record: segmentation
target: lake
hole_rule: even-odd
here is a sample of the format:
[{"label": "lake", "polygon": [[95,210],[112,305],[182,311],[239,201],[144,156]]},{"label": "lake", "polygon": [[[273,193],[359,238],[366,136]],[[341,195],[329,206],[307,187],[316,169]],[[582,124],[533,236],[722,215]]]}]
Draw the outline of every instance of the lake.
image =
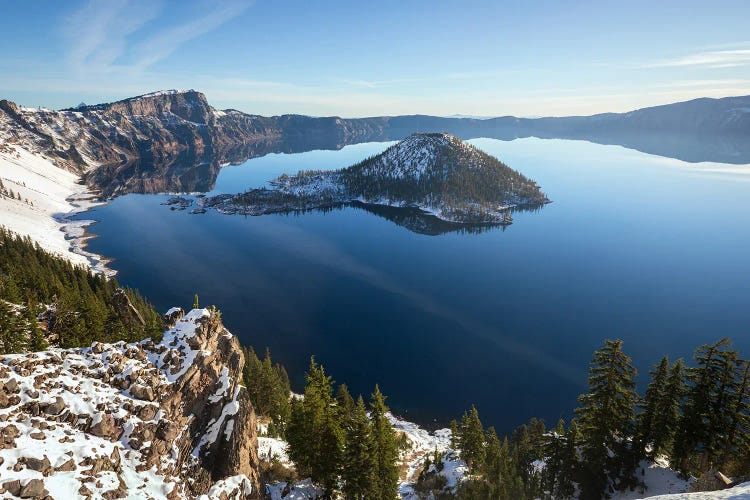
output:
[{"label": "lake", "polygon": [[[190,307],[197,292],[202,305],[217,304],[227,327],[245,343],[270,352],[288,369],[295,390],[301,391],[311,354],[339,382],[346,383],[354,394],[369,394],[378,382],[396,413],[426,426],[443,425],[475,403],[485,424],[506,433],[535,415],[554,425],[559,417],[570,418],[578,394],[585,389],[590,355],[608,338],[620,338],[640,372],[639,389],[646,387],[648,370],[664,355],[689,358],[697,345],[730,335],[745,358],[750,354],[750,165],[693,163],[590,142],[532,139],[513,140],[475,139],[468,141],[537,181],[553,202],[538,211],[516,213],[511,227],[472,233],[421,234],[357,207],[299,214],[246,217],[210,212],[196,215],[163,207],[166,195],[125,195],[80,216],[99,220],[88,229],[99,237],[89,241],[90,250],[112,258],[120,283],[138,288],[161,312],[174,305]],[[364,143],[329,151],[269,155],[221,170],[212,193],[233,193],[260,186],[282,173],[344,167],[385,149],[390,143]]]}]

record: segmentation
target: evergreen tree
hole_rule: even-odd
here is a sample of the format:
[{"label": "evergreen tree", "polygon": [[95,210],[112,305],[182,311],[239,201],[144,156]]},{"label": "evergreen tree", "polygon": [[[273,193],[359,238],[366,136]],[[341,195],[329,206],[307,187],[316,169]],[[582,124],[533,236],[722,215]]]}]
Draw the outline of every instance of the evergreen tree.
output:
[{"label": "evergreen tree", "polygon": [[545,444],[548,439],[546,428],[543,421],[536,418],[532,418],[529,423],[521,426],[516,429],[511,436],[511,445],[514,461],[516,465],[518,474],[522,479],[526,487],[528,497],[535,497],[541,487],[541,478],[538,469],[535,465],[535,462],[544,458],[544,450]]},{"label": "evergreen tree", "polygon": [[450,423],[450,429],[451,433],[450,444],[451,449],[456,450],[460,448],[460,434],[458,423],[455,419],[452,419]]},{"label": "evergreen tree", "polygon": [[564,448],[557,477],[554,498],[561,499],[573,498],[575,491],[575,483],[577,479],[577,472],[579,468],[579,459],[577,445],[579,438],[577,423],[574,419],[570,424],[565,436]]},{"label": "evergreen tree", "polygon": [[623,353],[621,340],[606,340],[604,347],[594,353],[589,376],[589,392],[578,398],[583,407],[576,409],[582,446],[583,474],[581,485],[581,498],[599,499],[605,492],[608,482],[612,482],[615,487],[631,486],[634,481],[633,470],[636,465],[629,446],[629,441],[633,434],[634,406],[637,398],[634,379],[636,372],[628,356]]},{"label": "evergreen tree", "polygon": [[336,396],[336,399],[339,410],[342,417],[342,422],[347,420],[353,413],[356,407],[356,404],[350,393],[346,384],[341,384],[338,388]]},{"label": "evergreen tree", "polygon": [[386,415],[388,408],[385,403],[385,398],[376,384],[370,403],[370,417],[372,424],[374,469],[372,489],[367,498],[383,500],[393,500],[397,495],[398,478],[399,474],[397,462],[399,457],[399,450],[396,432],[394,430]]},{"label": "evergreen tree", "polygon": [[0,353],[4,354],[17,353],[23,352],[25,346],[25,334],[20,317],[13,307],[5,301],[0,298]]},{"label": "evergreen tree", "polygon": [[640,405],[643,411],[637,416],[637,434],[636,432],[638,450],[641,455],[645,456],[648,450],[650,456],[655,456],[655,451],[652,447],[654,441],[658,438],[654,425],[659,404],[665,393],[668,379],[670,366],[668,357],[664,356],[661,360],[658,366],[651,371],[651,380],[646,390],[643,400]]},{"label": "evergreen tree", "polygon": [[45,350],[48,348],[48,344],[42,331],[39,326],[36,313],[36,306],[33,300],[28,302],[24,310],[25,321],[28,326],[28,344],[27,348],[29,351],[36,352]]},{"label": "evergreen tree", "polygon": [[[723,468],[741,462],[743,456],[747,456],[750,451],[750,361],[740,359],[737,363],[737,380],[734,393],[730,398],[729,405],[729,430],[719,464]],[[725,469],[730,473],[740,476],[750,476],[750,464],[745,464],[733,468],[737,470]]]},{"label": "evergreen tree", "polygon": [[683,361],[679,358],[670,368],[663,390],[659,396],[651,426],[651,442],[652,450],[651,455],[655,457],[666,453],[671,449],[679,421],[679,406],[684,392],[683,381]]},{"label": "evergreen tree", "polygon": [[342,480],[343,484],[343,491],[347,499],[362,499],[369,498],[370,486],[375,483],[374,472],[375,474],[374,447],[371,427],[361,395],[353,408],[348,420],[348,424],[345,429],[345,447],[343,455]]},{"label": "evergreen tree", "polygon": [[733,411],[731,403],[736,392],[736,377],[738,358],[738,353],[732,349],[730,339],[724,338],[711,345],[703,345],[698,348],[694,356],[697,366],[688,368],[686,374],[687,385],[686,396],[682,406],[682,414],[672,456],[674,466],[685,473],[701,474],[711,469],[718,455],[723,454],[727,446],[726,437],[732,434]]},{"label": "evergreen tree", "polygon": [[323,485],[327,495],[331,495],[336,487],[340,468],[344,435],[337,418],[331,377],[327,376],[322,366],[316,364],[312,357],[309,370],[306,376],[307,381],[303,401],[293,403],[287,434],[287,439],[289,446],[289,456],[295,463],[301,476],[309,475],[313,481]]},{"label": "evergreen tree", "polygon": [[472,405],[471,410],[463,415],[460,428],[460,456],[466,463],[470,472],[481,469],[485,456],[485,442],[484,429],[480,420],[477,409]]},{"label": "evergreen tree", "polygon": [[487,438],[487,462],[485,466],[485,479],[488,484],[488,490],[486,498],[506,498],[523,499],[527,498],[525,486],[521,477],[518,473],[518,467],[514,461],[508,440],[504,439],[501,444],[494,429],[489,427]]},{"label": "evergreen tree", "polygon": [[251,401],[257,413],[271,418],[271,422],[268,427],[268,433],[272,436],[283,436],[287,422],[290,416],[290,387],[288,377],[284,368],[279,363],[274,364],[269,350],[267,348],[264,359],[260,361],[253,348],[243,348],[245,359],[243,370],[243,381],[248,390]]}]

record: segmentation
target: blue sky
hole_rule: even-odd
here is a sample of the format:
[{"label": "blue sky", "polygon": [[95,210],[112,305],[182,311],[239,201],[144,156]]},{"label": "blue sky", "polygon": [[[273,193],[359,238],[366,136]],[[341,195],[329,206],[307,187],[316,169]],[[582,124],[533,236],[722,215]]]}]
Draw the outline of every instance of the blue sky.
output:
[{"label": "blue sky", "polygon": [[165,0],[27,1],[0,0],[0,96],[30,106],[60,107],[113,100],[159,89],[192,88],[203,91],[214,106],[268,115],[294,112],[313,115],[365,116],[422,113],[440,115],[527,116],[586,114],[607,111],[620,111],[703,96],[750,95],[750,2],[744,0],[548,1],[296,0],[217,1],[199,0],[172,2]]}]

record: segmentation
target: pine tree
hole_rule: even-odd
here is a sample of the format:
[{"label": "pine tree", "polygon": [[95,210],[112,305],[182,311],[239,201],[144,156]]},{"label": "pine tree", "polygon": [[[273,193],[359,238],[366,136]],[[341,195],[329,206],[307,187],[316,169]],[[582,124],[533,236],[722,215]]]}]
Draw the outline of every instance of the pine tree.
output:
[{"label": "pine tree", "polygon": [[671,449],[679,420],[679,406],[684,392],[683,381],[683,361],[679,358],[671,367],[665,383],[664,389],[658,399],[654,416],[651,427],[652,431],[651,437],[652,457],[667,453]]},{"label": "pine tree", "polygon": [[369,498],[384,500],[392,500],[397,496],[398,477],[398,465],[399,451],[396,433],[386,415],[389,410],[385,403],[385,398],[376,384],[370,403],[370,418],[372,423],[374,470],[374,480]]},{"label": "pine tree", "polygon": [[294,461],[301,476],[309,475],[313,481],[323,485],[327,495],[331,495],[336,487],[341,463],[341,455],[344,437],[338,421],[332,390],[332,378],[326,375],[324,369],[311,358],[309,371],[306,376],[307,382],[303,401],[293,403],[287,434],[289,456]]},{"label": "pine tree", "polygon": [[534,464],[536,461],[544,458],[544,449],[547,438],[546,428],[543,421],[536,418],[532,418],[529,423],[518,427],[513,433],[510,440],[514,460],[519,474],[527,488],[527,496],[534,497],[541,486],[541,478]]},{"label": "pine tree", "polygon": [[493,427],[488,430],[488,449],[492,449],[493,456],[488,458],[491,465],[486,468],[486,479],[489,484],[489,491],[486,498],[507,498],[522,499],[527,498],[525,486],[522,479],[518,473],[517,464],[514,462],[511,449],[507,439],[503,440],[498,448],[497,444],[499,441]]},{"label": "pine tree", "polygon": [[576,420],[573,420],[570,425],[565,435],[565,444],[562,455],[559,472],[557,476],[555,493],[554,498],[561,499],[573,498],[575,491],[575,483],[578,481],[577,472],[579,468],[579,458],[577,445],[580,439]]},{"label": "pine tree", "polygon": [[477,409],[472,405],[471,410],[463,415],[460,427],[460,443],[461,447],[460,456],[466,463],[471,472],[480,469],[484,461],[485,455],[485,442],[484,429],[480,420]]},{"label": "pine tree", "polygon": [[731,402],[736,391],[736,380],[738,353],[732,349],[730,339],[724,338],[711,345],[703,345],[698,348],[694,356],[697,366],[688,368],[686,373],[687,387],[685,399],[682,405],[682,414],[672,456],[674,466],[685,473],[701,474],[711,469],[716,458],[723,453],[727,445],[725,438],[732,433],[732,411]]},{"label": "pine tree", "polygon": [[579,401],[583,406],[576,410],[581,438],[583,475],[581,486],[581,497],[594,499],[602,496],[609,481],[616,487],[631,485],[634,480],[633,471],[635,464],[628,443],[633,434],[634,406],[637,398],[634,379],[636,372],[628,356],[623,353],[621,340],[606,340],[604,347],[594,353],[589,376],[589,393],[579,396]]},{"label": "pine tree", "polygon": [[[739,458],[750,453],[750,361],[740,359],[737,363],[737,380],[734,393],[729,400],[729,415],[728,432],[719,462],[719,466],[723,468],[742,460]],[[750,475],[750,467],[746,465],[733,472],[736,475]]]},{"label": "pine tree", "polygon": [[344,421],[352,415],[355,410],[356,404],[347,387],[346,384],[341,384],[338,388],[336,396],[336,399],[339,411],[342,417],[342,421]]},{"label": "pine tree", "polygon": [[29,301],[24,310],[25,321],[28,326],[28,350],[34,352],[42,351],[48,349],[48,344],[42,331],[39,326],[36,314],[36,306],[33,301]]},{"label": "pine tree", "polygon": [[374,475],[375,465],[373,449],[374,447],[371,426],[362,397],[360,396],[353,408],[348,419],[348,424],[345,430],[345,447],[343,455],[342,480],[343,484],[343,491],[347,498],[356,500],[369,498],[370,487],[375,481]]},{"label": "pine tree", "polygon": [[5,300],[0,299],[0,354],[10,354],[23,352],[25,346],[25,333],[18,314]]},{"label": "pine tree", "polygon": [[542,490],[549,496],[554,498],[554,494],[557,489],[558,476],[560,472],[565,448],[565,435],[566,433],[564,420],[561,418],[554,430],[548,434],[548,438],[543,447],[545,457],[544,466],[542,477]]},{"label": "pine tree", "polygon": [[456,450],[460,449],[460,438],[458,422],[453,418],[450,423],[450,429],[451,433],[450,444],[451,449]]},{"label": "pine tree", "polygon": [[655,432],[654,425],[659,404],[666,390],[667,381],[669,374],[669,359],[665,355],[661,360],[658,366],[651,371],[651,380],[646,390],[644,398],[640,405],[643,411],[637,416],[637,434],[636,432],[638,451],[641,455],[646,456],[648,450],[650,456],[654,456],[653,443],[658,437]]}]

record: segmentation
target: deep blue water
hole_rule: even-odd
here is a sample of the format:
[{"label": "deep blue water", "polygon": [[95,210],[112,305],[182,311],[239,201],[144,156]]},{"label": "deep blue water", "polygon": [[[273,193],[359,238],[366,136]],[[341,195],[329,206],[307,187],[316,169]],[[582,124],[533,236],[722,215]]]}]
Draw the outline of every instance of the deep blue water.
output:
[{"label": "deep blue water", "polygon": [[[347,383],[354,393],[368,394],[378,382],[395,411],[422,424],[445,423],[476,403],[484,422],[505,432],[537,415],[551,424],[570,415],[585,384],[591,353],[607,338],[621,338],[642,375],[638,381],[643,388],[647,370],[664,355],[689,357],[697,345],[730,335],[744,356],[750,355],[750,166],[703,163],[691,164],[625,149],[576,141],[526,139],[509,142],[481,138],[471,142],[539,182],[553,203],[534,213],[517,213],[512,227],[473,234],[421,235],[357,208],[294,215],[232,216],[211,212],[198,216],[160,206],[165,195],[126,195],[83,215],[100,221],[89,229],[100,237],[90,241],[90,250],[111,257],[121,283],[139,288],[162,311],[173,305],[190,306],[197,291],[203,305],[217,304],[227,325],[244,342],[262,350],[266,347],[286,366],[298,391],[311,354],[339,381]],[[260,185],[283,172],[346,166],[387,147],[387,142],[349,146],[341,150],[267,156],[221,170],[214,192],[236,192]]]}]

